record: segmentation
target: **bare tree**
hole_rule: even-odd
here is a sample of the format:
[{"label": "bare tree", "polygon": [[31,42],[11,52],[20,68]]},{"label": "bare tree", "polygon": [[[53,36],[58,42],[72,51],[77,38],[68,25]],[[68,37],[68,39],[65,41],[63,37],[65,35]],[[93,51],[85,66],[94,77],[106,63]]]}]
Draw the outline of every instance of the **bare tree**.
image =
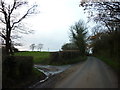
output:
[{"label": "bare tree", "polygon": [[107,27],[107,28],[110,32],[115,30],[119,30],[120,26],[120,1],[118,0],[116,0],[116,2],[112,0],[106,1],[108,0],[101,2],[103,1],[97,2],[98,1],[94,2],[94,0],[93,1],[92,3],[91,0],[87,2],[86,2],[83,0],[83,2],[81,2],[80,6],[84,7],[84,9],[88,14],[89,19],[94,20],[96,22],[98,22]]},{"label": "bare tree", "polygon": [[36,46],[35,45],[35,44],[31,44],[30,46],[30,50],[31,48],[33,52]]},{"label": "bare tree", "polygon": [[[12,52],[11,45],[12,41],[12,37],[17,38],[18,38],[18,33],[24,33],[26,34],[30,32],[30,31],[25,30],[23,27],[22,22],[24,19],[32,14],[35,14],[35,9],[37,6],[38,5],[33,5],[33,6],[29,8],[25,8],[23,9],[28,9],[24,12],[20,11],[20,9],[26,6],[27,4],[28,6],[28,2],[27,1],[17,0],[12,0],[12,2],[10,3],[7,2],[7,0],[0,0],[0,25],[1,23],[0,28],[0,35],[5,42],[6,50],[6,52],[9,56]],[[17,33],[14,37],[12,34],[12,33]]]},{"label": "bare tree", "polygon": [[38,50],[40,50],[40,52],[43,47],[43,44],[38,44],[37,48],[38,46]]}]

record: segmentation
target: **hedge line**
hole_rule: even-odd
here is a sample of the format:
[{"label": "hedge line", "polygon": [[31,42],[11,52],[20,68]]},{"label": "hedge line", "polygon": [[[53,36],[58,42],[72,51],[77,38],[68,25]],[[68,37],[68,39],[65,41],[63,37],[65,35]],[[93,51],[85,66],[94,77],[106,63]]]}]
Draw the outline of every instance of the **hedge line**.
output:
[{"label": "hedge line", "polygon": [[33,57],[29,56],[8,56],[5,58],[4,59],[2,63],[2,75],[3,73],[2,77],[3,75],[2,80],[3,87],[10,87],[15,84],[17,84],[17,82],[25,79],[30,75],[32,74],[33,64]]},{"label": "hedge line", "polygon": [[55,52],[51,52],[50,55],[51,62],[59,62],[60,61],[72,59],[80,56],[80,52],[79,51],[75,51],[69,50],[71,51],[63,51]]}]

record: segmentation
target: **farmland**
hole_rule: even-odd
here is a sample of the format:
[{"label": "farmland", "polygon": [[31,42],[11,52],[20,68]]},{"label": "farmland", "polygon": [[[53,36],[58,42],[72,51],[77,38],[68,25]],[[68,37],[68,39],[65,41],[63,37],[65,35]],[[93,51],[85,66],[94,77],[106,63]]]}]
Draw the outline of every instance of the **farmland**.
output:
[{"label": "farmland", "polygon": [[35,51],[31,52],[30,51],[26,51],[24,52],[19,52],[15,53],[15,56],[33,56],[33,60],[34,64],[41,64],[50,63],[48,61],[50,60],[48,60],[50,56],[50,53],[48,52],[39,52]]}]

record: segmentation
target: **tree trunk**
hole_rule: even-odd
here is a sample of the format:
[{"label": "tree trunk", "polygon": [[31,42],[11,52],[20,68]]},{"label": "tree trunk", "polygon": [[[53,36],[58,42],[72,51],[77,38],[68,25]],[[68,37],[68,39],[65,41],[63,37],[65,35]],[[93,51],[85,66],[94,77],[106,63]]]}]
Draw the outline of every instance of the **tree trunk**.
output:
[{"label": "tree trunk", "polygon": [[9,55],[13,53],[12,50],[11,45],[10,32],[7,32],[6,39],[6,54]]},{"label": "tree trunk", "polygon": [[6,54],[9,55],[10,54],[9,51],[9,41],[7,37],[6,42]]},{"label": "tree trunk", "polygon": [[11,36],[10,38],[11,34],[11,31],[12,29],[10,25],[10,15],[8,18],[8,21],[6,25],[6,31],[7,31],[6,35],[7,33],[6,38],[6,51],[7,55],[13,54],[13,52],[11,46],[12,41],[11,40]]}]

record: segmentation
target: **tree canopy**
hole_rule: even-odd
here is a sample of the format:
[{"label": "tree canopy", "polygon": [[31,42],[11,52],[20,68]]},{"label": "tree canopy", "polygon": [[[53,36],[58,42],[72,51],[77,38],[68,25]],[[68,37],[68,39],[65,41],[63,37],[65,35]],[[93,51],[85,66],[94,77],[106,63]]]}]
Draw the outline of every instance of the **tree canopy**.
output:
[{"label": "tree canopy", "polygon": [[68,50],[78,50],[78,49],[74,43],[67,43],[63,45],[62,48],[63,51]]},{"label": "tree canopy", "polygon": [[72,26],[71,27],[70,29],[71,33],[70,37],[72,42],[77,46],[78,50],[80,50],[81,55],[84,55],[85,54],[86,44],[86,40],[85,42],[87,32],[87,28],[85,23],[84,22],[80,20],[81,21],[77,22]]},{"label": "tree canopy", "polygon": [[98,22],[107,27],[109,31],[116,30],[118,30],[120,26],[120,2],[118,1],[114,2],[116,1],[112,2],[112,0],[110,1],[102,1],[96,2],[92,1],[94,2],[87,1],[89,2],[84,2],[84,1],[80,3],[80,6],[84,7],[84,9],[88,14],[89,19],[94,20],[96,22]]},{"label": "tree canopy", "polygon": [[119,44],[120,46],[120,2],[119,0],[115,0],[113,3],[113,0],[108,0],[110,1],[103,0],[105,1],[94,2],[94,1],[89,2],[91,1],[85,2],[81,2],[80,7],[81,5],[84,9],[86,13],[87,11],[89,19],[95,21],[97,23],[97,27],[96,25],[95,27],[91,29],[93,33],[89,38],[90,41],[91,39],[90,46],[91,48],[92,46],[93,54],[96,55],[101,56],[113,59],[113,60],[118,62],[119,61],[120,51]]}]

